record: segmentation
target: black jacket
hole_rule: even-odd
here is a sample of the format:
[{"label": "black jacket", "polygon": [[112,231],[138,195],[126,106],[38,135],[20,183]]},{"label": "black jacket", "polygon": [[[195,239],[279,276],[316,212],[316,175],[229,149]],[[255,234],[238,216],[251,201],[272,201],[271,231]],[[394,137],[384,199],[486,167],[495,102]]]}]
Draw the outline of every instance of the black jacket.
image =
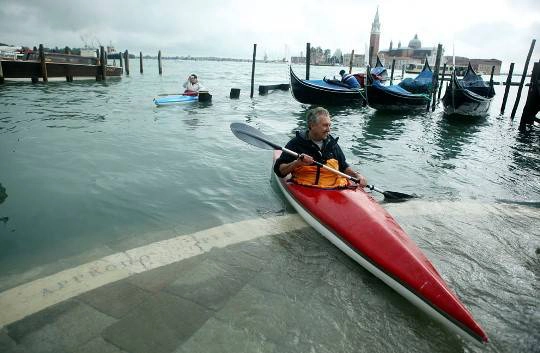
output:
[{"label": "black jacket", "polygon": [[[307,138],[308,134],[308,130],[302,133],[296,130],[296,136],[288,142],[285,148],[296,152],[299,154],[303,153],[311,156],[318,162],[325,164],[328,159],[336,159],[339,164],[339,170],[343,173],[349,166],[341,149],[338,144],[338,138],[334,138],[330,135],[323,142],[322,150],[312,141]],[[286,176],[281,174],[279,170],[279,165],[289,163],[295,160],[295,157],[283,152],[279,158],[276,161],[274,165],[274,171],[276,175],[282,178]],[[318,175],[320,172],[320,167],[318,167]]]}]

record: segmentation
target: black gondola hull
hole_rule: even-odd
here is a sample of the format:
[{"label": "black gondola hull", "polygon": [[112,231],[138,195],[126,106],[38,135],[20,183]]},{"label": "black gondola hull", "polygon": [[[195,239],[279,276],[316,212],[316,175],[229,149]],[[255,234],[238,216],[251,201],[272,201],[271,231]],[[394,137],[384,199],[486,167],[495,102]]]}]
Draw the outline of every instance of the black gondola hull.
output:
[{"label": "black gondola hull", "polygon": [[442,99],[444,110],[444,114],[449,116],[451,115],[475,117],[486,117],[489,113],[491,102],[495,94],[492,83],[488,86],[474,71],[470,63],[462,81],[458,80],[454,72],[444,94]]},{"label": "black gondola hull", "polygon": [[442,99],[445,115],[455,115],[475,117],[483,117],[489,115],[490,105],[493,98],[486,98],[475,94],[466,89],[460,88],[453,89],[450,85],[446,90],[445,94]]},{"label": "black gondola hull", "polygon": [[363,104],[362,89],[347,89],[343,87],[337,86],[335,88],[315,84],[308,81],[299,79],[294,73],[291,67],[290,71],[291,91],[295,99],[301,103],[308,104],[316,104],[332,106]]},{"label": "black gondola hull", "polygon": [[366,86],[367,105],[374,109],[385,111],[404,111],[425,110],[430,100],[428,96],[424,95],[417,95],[413,96],[409,95],[402,95],[397,92],[392,92],[373,85]]}]

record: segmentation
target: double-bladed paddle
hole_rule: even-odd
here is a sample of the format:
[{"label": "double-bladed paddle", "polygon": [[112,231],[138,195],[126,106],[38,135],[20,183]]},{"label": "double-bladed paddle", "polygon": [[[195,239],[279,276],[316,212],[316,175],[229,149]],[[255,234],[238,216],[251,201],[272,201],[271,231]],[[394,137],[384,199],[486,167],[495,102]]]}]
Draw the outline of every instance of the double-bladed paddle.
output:
[{"label": "double-bladed paddle", "polygon": [[[280,150],[298,159],[299,154],[284,147],[278,145],[270,141],[268,137],[259,130],[249,125],[242,123],[232,123],[230,126],[231,130],[236,137],[247,143],[260,148],[267,149]],[[373,185],[366,185],[367,188],[383,194],[387,201],[397,202],[416,197],[416,195],[411,195],[403,193],[391,191],[384,191],[377,188]],[[358,179],[330,167],[314,160],[314,164],[331,172],[346,178],[356,183],[360,183]]]}]

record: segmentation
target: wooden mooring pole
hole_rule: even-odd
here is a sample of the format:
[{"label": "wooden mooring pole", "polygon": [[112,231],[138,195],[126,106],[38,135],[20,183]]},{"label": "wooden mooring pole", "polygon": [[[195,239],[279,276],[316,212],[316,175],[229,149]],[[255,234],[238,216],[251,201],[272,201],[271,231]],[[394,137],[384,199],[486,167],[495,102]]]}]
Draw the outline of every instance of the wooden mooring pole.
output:
[{"label": "wooden mooring pole", "polygon": [[[32,75],[31,78],[31,82],[34,83],[34,84],[39,82],[39,77],[35,75]],[[32,52],[33,53],[39,52],[38,51],[38,50],[36,46],[34,46]],[[27,59],[28,61],[28,56]]]},{"label": "wooden mooring pole", "polygon": [[492,66],[490,77],[490,81],[489,82],[490,86],[493,86],[494,84],[493,79],[495,68],[495,66]]},{"label": "wooden mooring pole", "polygon": [[125,67],[126,75],[129,76],[129,53],[127,49],[126,49],[124,53]]},{"label": "wooden mooring pole", "polygon": [[[70,65],[66,65],[66,82],[71,82],[73,81],[73,77],[71,74],[71,69]],[[64,49],[64,54],[70,54],[70,51],[68,47],[66,46]]]},{"label": "wooden mooring pole", "polygon": [[48,82],[48,80],[47,69],[45,59],[44,48],[42,44],[40,44],[39,47],[39,55],[41,70],[41,74],[43,81],[44,82]]},{"label": "wooden mooring pole", "polygon": [[107,72],[106,73],[107,61],[107,54],[106,54],[104,46],[100,46],[100,60],[101,76],[101,80],[106,80]]},{"label": "wooden mooring pole", "polygon": [[159,75],[162,75],[162,65],[161,54],[161,50],[159,50],[158,53],[158,69]]},{"label": "wooden mooring pole", "polygon": [[121,53],[119,53],[119,59],[120,67],[124,68],[123,67],[123,54]]},{"label": "wooden mooring pole", "polygon": [[[432,91],[433,89],[431,102],[428,103],[428,109],[427,109],[429,112],[429,103],[431,103],[431,111],[435,110],[436,101],[436,97],[438,89],[439,81],[439,69],[441,60],[442,52],[442,44],[439,43],[437,49],[437,54],[436,58],[434,71],[433,78],[432,83],[433,81],[433,86]],[[442,85],[442,80],[441,83]]]},{"label": "wooden mooring pole", "polygon": [[310,56],[311,58],[310,51],[310,43],[306,43],[306,80],[309,80],[310,74]]},{"label": "wooden mooring pole", "polygon": [[143,74],[143,56],[141,51],[140,54],[140,73]]},{"label": "wooden mooring pole", "polygon": [[352,74],[352,69],[354,54],[354,48],[351,53],[351,55],[349,63],[349,74]]},{"label": "wooden mooring pole", "polygon": [[504,114],[505,109],[508,95],[510,89],[514,67],[514,63],[511,63],[507,79],[505,85],[506,85],[500,113],[501,115]]},{"label": "wooden mooring pole", "polygon": [[256,54],[257,44],[254,44],[253,47],[253,53],[252,66],[251,81],[251,85],[250,98],[253,98],[254,92],[254,82],[255,66]]},{"label": "wooden mooring pole", "polygon": [[533,38],[530,48],[525,64],[525,65],[523,73],[518,90],[515,103],[513,109],[512,108],[511,119],[513,120],[515,116],[518,106],[523,86],[526,76],[530,59],[535,45],[536,40],[534,39]]},{"label": "wooden mooring pole", "polygon": [[442,83],[439,85],[438,92],[437,100],[440,100],[441,93],[444,81],[445,75],[447,65],[446,62],[443,66],[443,69],[440,82]]},{"label": "wooden mooring pole", "polygon": [[393,85],[393,81],[395,65],[395,59],[392,60],[391,72],[390,81],[390,85]]},{"label": "wooden mooring pole", "polygon": [[529,88],[526,102],[522,114],[519,127],[519,131],[526,131],[526,125],[532,126],[534,123],[536,121],[540,123],[540,119],[536,118],[536,114],[540,111],[540,62],[535,62],[533,65],[533,69]]},{"label": "wooden mooring pole", "polygon": [[0,59],[0,84],[3,84],[5,82],[4,77],[4,75],[2,66],[2,62]]}]

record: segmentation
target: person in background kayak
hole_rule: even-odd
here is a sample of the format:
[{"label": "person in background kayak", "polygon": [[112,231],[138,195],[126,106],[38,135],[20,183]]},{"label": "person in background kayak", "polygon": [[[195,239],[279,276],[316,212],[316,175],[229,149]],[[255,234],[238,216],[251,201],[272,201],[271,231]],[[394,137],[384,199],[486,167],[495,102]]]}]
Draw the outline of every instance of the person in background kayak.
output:
[{"label": "person in background kayak", "polygon": [[350,88],[359,88],[361,87],[357,79],[351,74],[346,74],[345,70],[341,70],[339,73],[341,77],[342,77],[341,82],[345,84]]},{"label": "person in background kayak", "polygon": [[184,95],[198,95],[198,93],[201,88],[196,74],[191,74],[184,83],[183,86],[185,88]]},{"label": "person in background kayak", "polygon": [[304,185],[323,188],[334,188],[347,187],[349,183],[348,179],[331,172],[313,164],[314,160],[360,180],[358,186],[363,187],[367,185],[367,181],[365,177],[353,170],[346,161],[346,159],[338,143],[338,138],[334,138],[330,134],[331,121],[329,112],[325,108],[318,107],[308,111],[306,116],[307,124],[307,130],[304,132],[297,131],[295,137],[287,143],[285,147],[299,154],[299,158],[296,159],[288,154],[284,153],[277,159],[274,165],[274,171],[277,176],[283,178],[290,173],[292,176],[292,181],[299,184]]}]

